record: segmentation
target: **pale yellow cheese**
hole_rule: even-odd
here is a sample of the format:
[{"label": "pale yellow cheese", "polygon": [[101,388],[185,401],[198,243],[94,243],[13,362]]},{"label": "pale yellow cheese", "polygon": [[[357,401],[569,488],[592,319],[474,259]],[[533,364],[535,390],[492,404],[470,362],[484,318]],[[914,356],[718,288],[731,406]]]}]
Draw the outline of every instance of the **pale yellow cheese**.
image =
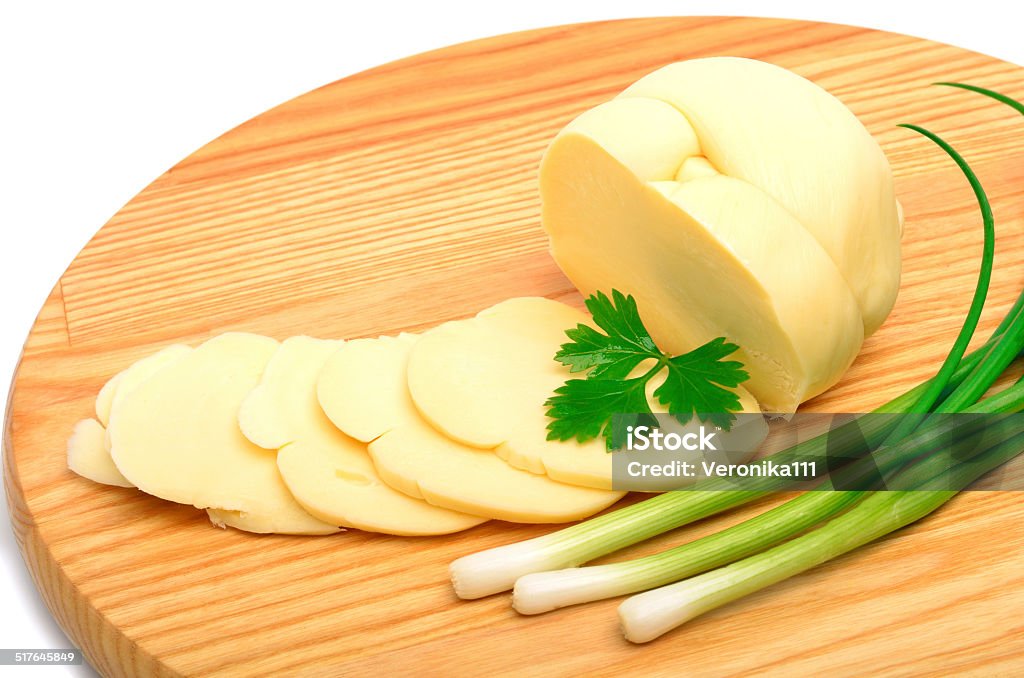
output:
[{"label": "pale yellow cheese", "polygon": [[106,432],[101,423],[90,418],[79,421],[75,426],[67,444],[67,455],[68,467],[79,475],[99,483],[123,487],[133,486],[120,472],[114,464],[106,446]]},{"label": "pale yellow cheese", "polygon": [[567,368],[553,359],[560,345],[568,341],[564,331],[589,320],[587,314],[565,304],[540,297],[519,297],[506,300],[484,310],[473,318],[446,323],[425,332],[413,349],[409,359],[408,382],[414,404],[427,421],[454,439],[476,447],[493,448],[507,441],[524,420],[546,424],[544,401],[571,376]]},{"label": "pale yellow cheese", "polygon": [[[401,535],[422,535],[445,534],[464,530],[484,522],[485,518],[440,508],[397,491],[381,481],[371,461],[365,444],[346,435],[333,425],[320,408],[316,390],[317,376],[327,359],[342,346],[344,342],[297,336],[285,340],[271,358],[258,384],[244,400],[239,412],[239,422],[242,432],[250,441],[267,449],[279,449],[277,463],[283,479],[294,497],[311,515],[330,523],[370,531]],[[221,512],[212,517],[230,525],[237,521],[237,516]]]},{"label": "pale yellow cheese", "polygon": [[137,361],[108,380],[97,395],[94,406],[98,421],[90,418],[77,423],[67,446],[69,468],[80,475],[100,483],[126,487],[133,486],[118,470],[110,456],[106,427],[119,393],[123,394],[131,391],[140,383],[164,367],[191,351],[191,347],[175,343]]},{"label": "pale yellow cheese", "polygon": [[616,501],[623,493],[559,483],[545,476],[513,468],[489,451],[467,446],[441,434],[421,419],[411,401],[406,380],[407,357],[418,339],[412,335],[349,341],[329,359],[321,372],[318,385],[319,400],[329,418],[342,430],[369,444],[369,451],[382,478],[397,489],[437,505],[514,522],[551,523],[581,519],[597,512]]},{"label": "pale yellow cheese", "polygon": [[878,145],[845,106],[818,86],[784,69],[748,59],[717,57],[671,64],[645,77],[614,99],[581,114],[554,139],[541,166],[542,219],[557,263],[583,294],[616,289],[636,297],[641,316],[659,345],[673,353],[683,353],[718,335],[738,343],[752,379],[745,384],[767,410],[786,412],[836,383],[853,359],[864,337],[879,326],[892,307],[899,286],[901,218],[889,167]]},{"label": "pale yellow cheese", "polygon": [[692,156],[683,161],[675,175],[675,181],[681,183],[699,178],[718,175],[719,173],[709,161],[704,156]]},{"label": "pale yellow cheese", "polygon": [[119,383],[124,378],[125,372],[131,369],[130,367],[116,374],[105,383],[97,395],[94,405],[94,409],[98,423],[105,427],[109,424],[109,419],[113,401]]},{"label": "pale yellow cheese", "polygon": [[[573,374],[553,359],[560,345],[567,341],[565,330],[590,321],[586,314],[559,302],[537,297],[511,298],[479,313],[475,318],[446,323],[425,333],[412,350],[408,371],[408,385],[417,409],[433,426],[452,438],[478,448],[491,449],[513,466],[569,483],[604,489],[612,486],[612,456],[606,450],[603,438],[585,442],[547,440],[546,400]],[[759,412],[756,401],[740,387],[741,406],[745,412]],[[653,407],[655,412],[664,412],[664,407]]]},{"label": "pale yellow cheese", "polygon": [[283,341],[273,354],[262,373],[259,382],[244,398],[237,414],[241,431],[251,442],[266,449],[277,450],[304,437],[331,434],[336,430],[323,415],[316,400],[315,385],[316,376],[323,364],[344,342],[340,340],[327,340],[304,336],[294,336]]},{"label": "pale yellow cheese", "polygon": [[112,460],[127,480],[145,492],[170,501],[233,512],[255,531],[300,534],[325,534],[337,532],[339,527],[311,517],[292,497],[278,471],[275,453],[259,448],[244,437],[238,427],[237,416],[242,400],[253,389],[279,343],[272,339],[248,333],[227,333],[211,339],[142,382],[112,409],[109,430]]},{"label": "pale yellow cheese", "polygon": [[117,374],[105,383],[98,394],[95,403],[95,410],[98,421],[104,426],[108,426],[111,412],[119,392],[122,398],[144,381],[167,365],[172,363],[192,351],[190,346],[182,344],[172,344],[151,355],[142,358]]},{"label": "pale yellow cheese", "polygon": [[786,69],[761,61],[732,57],[715,57],[679,62],[665,66],[637,81],[620,95],[621,99],[641,98],[662,101],[677,109],[692,127],[704,156],[722,173],[750,184],[780,204],[817,240],[836,265],[858,301],[867,335],[881,324],[894,304],[900,281],[899,219],[891,170],[877,142],[842,102],[810,81]]},{"label": "pale yellow cheese", "polygon": [[[642,179],[635,161],[632,169],[607,151],[604,140],[592,137],[585,125],[573,123],[553,142],[544,159],[541,183],[544,220],[558,264],[584,295],[615,289],[635,296],[644,323],[660,347],[678,355],[721,335],[741,346],[738,356],[751,376],[745,385],[767,411],[788,412],[834,383],[854,359],[863,340],[863,324],[856,300],[836,266],[814,238],[778,202],[747,183],[692,166],[685,182]],[[622,120],[625,127],[651,130],[645,120]],[[625,100],[615,100],[604,107],[617,109]]]}]

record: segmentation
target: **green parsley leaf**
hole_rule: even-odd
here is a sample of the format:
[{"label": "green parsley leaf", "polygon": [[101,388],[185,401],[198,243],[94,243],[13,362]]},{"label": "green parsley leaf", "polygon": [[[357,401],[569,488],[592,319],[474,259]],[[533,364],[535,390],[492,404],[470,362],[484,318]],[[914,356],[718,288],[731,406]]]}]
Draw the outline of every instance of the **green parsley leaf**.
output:
[{"label": "green parsley leaf", "polygon": [[575,439],[582,443],[603,434],[610,450],[614,441],[610,423],[616,413],[639,413],[650,412],[645,392],[647,379],[641,377],[629,379],[570,379],[562,386],[555,390],[555,394],[545,403],[549,407],[548,416],[553,418],[548,427],[548,439],[566,440]]},{"label": "green parsley leaf", "polygon": [[737,386],[749,377],[741,362],[722,360],[737,350],[738,346],[719,337],[685,354],[667,359],[668,376],[662,385],[655,390],[653,395],[680,421],[684,422],[696,415],[705,416],[715,425],[727,431],[735,417],[731,413],[740,409],[739,395],[731,389]]},{"label": "green parsley leaf", "polygon": [[640,319],[635,300],[613,289],[611,300],[601,291],[590,297],[585,302],[594,322],[605,334],[599,332],[589,325],[579,324],[574,328],[566,331],[567,337],[573,341],[562,345],[554,358],[571,369],[572,373],[590,370],[587,379],[603,378],[623,379],[642,361],[649,358],[660,359],[663,355],[650,336]]},{"label": "green parsley leaf", "polygon": [[[653,415],[646,396],[646,384],[658,373],[667,370],[665,381],[654,391],[654,397],[667,408],[670,414],[685,423],[697,414],[705,417],[715,425],[728,430],[740,405],[739,396],[732,389],[750,377],[740,362],[724,360],[739,348],[723,338],[716,338],[688,353],[673,357],[659,349],[642,323],[633,297],[613,289],[611,298],[599,291],[585,302],[599,330],[583,323],[566,331],[569,342],[561,346],[554,358],[575,373],[587,371],[586,379],[568,379],[546,402],[549,440],[576,440],[581,443],[603,435],[609,450],[621,445],[622,432],[613,431],[612,420],[615,414],[635,414],[653,424]],[[643,361],[653,361],[652,367],[639,377],[628,377]]]}]

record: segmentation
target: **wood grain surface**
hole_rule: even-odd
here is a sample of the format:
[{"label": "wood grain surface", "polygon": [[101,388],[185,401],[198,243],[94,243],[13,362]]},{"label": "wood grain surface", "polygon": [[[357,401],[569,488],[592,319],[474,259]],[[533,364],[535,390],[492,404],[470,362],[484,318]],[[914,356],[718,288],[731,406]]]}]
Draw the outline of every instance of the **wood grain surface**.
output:
[{"label": "wood grain surface", "polygon": [[[256,536],[212,528],[203,513],[125,489],[101,487],[66,470],[64,441],[106,378],[172,340],[196,343],[225,330],[351,338],[428,327],[518,294],[581,301],[551,260],[538,221],[537,164],[548,140],[572,117],[665,63],[697,56],[742,54],[788,67],[826,87],[848,104],[881,142],[893,165],[906,216],[904,279],[896,309],[839,385],[807,406],[820,411],[864,411],[935,371],[967,309],[980,256],[980,228],[972,194],[956,168],[933,145],[895,124],[915,122],[942,134],[970,160],[990,193],[998,221],[997,271],[981,330],[990,331],[1024,283],[1024,120],[1009,109],[971,93],[928,86],[933,80],[965,80],[1024,98],[1024,70],[988,57],[919,39],[843,26],[760,19],[672,18],[576,25],[505,35],[411,57],[320,88],[252,119],[196,152],[153,182],[100,230],[55,286],[29,336],[11,393],[4,435],[4,478],[15,534],[40,591],[60,624],[104,675],[759,675],[953,674],[1022,675],[1024,665],[1024,504],[1021,493],[976,492],[963,495],[923,522],[811,572],[712,613],[647,646],[630,646],[617,631],[615,599],[530,619],[515,615],[505,594],[473,602],[457,602],[448,585],[445,565],[457,556],[551,530],[493,522],[459,535],[419,540],[351,532],[329,537]],[[664,536],[619,555],[634,556],[691,539],[764,509],[774,499]]]}]

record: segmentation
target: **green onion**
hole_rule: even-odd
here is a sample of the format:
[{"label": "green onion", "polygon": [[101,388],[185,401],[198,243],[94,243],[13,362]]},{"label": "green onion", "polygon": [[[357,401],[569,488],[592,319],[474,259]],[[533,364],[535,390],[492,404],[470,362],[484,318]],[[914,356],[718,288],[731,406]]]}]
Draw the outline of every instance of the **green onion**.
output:
[{"label": "green onion", "polygon": [[[905,124],[900,126],[920,133],[940,147],[960,168],[974,192],[982,215],[984,238],[982,259],[977,282],[968,312],[955,341],[938,372],[918,399],[906,410],[910,414],[922,414],[930,412],[960,364],[976,328],[983,308],[989,287],[994,257],[995,233],[993,216],[989,201],[979,180],[964,158],[945,141],[930,131],[915,125]],[[908,416],[903,418],[889,436],[889,440],[899,440],[916,427],[923,418]]]},{"label": "green onion", "polygon": [[985,392],[1019,354],[1024,346],[1024,310],[1018,310],[1013,320],[1002,335],[986,350],[986,354],[971,373],[942,403],[939,409],[945,412],[957,412],[967,404],[974,402]]},{"label": "green onion", "polygon": [[[984,392],[993,379],[993,375],[998,375],[1013,359],[1021,350],[1013,348],[1024,341],[1017,333],[1024,334],[1024,327],[1018,320],[1024,313],[1024,294],[1015,303],[996,331],[996,335],[1001,335],[1002,345],[985,345],[986,359],[982,361],[985,368],[972,375],[951,395],[942,404],[941,411],[955,411],[965,403],[971,403]],[[1024,115],[1024,104],[998,92],[973,85],[951,82],[939,82],[933,84],[973,91],[1003,103]],[[1003,336],[1012,327],[1017,331],[1012,336]]]},{"label": "green onion", "polygon": [[575,566],[699,519],[763,496],[763,491],[706,491],[692,490],[667,493],[550,534],[464,556],[451,563],[449,570],[455,592],[460,598],[473,599],[512,589],[517,579],[526,574]]},{"label": "green onion", "polygon": [[[1024,449],[1024,432],[1001,442],[981,455],[948,469],[942,466],[949,456],[939,455],[922,462],[917,473],[925,477],[932,470],[935,475],[916,490],[875,492],[848,511],[809,533],[757,554],[704,574],[634,596],[623,602],[619,609],[620,622],[626,639],[638,643],[647,642],[701,614],[814,567],[920,519],[936,510],[975,479],[1012,458]],[[953,487],[959,489],[933,489],[937,487]]]},{"label": "green onion", "polygon": [[[899,486],[915,486],[934,476],[944,460],[956,459],[1005,440],[1009,434],[1024,433],[1024,420],[1007,417],[948,417],[932,422],[894,446],[885,448],[840,470],[838,486],[859,488],[851,491],[839,490],[834,476],[820,486],[753,518],[722,531],[657,554],[633,560],[592,567],[570,568],[527,574],[514,582],[513,607],[522,614],[538,614],[567,606],[626,594],[662,586],[757,553],[804,531],[846,509],[865,494],[863,483],[879,476],[886,476],[916,455],[925,454],[938,448],[939,452],[897,474]],[[1024,384],[1018,384],[968,409],[968,414],[1009,413],[1024,410]],[[958,436],[948,443],[951,434]]]},{"label": "green onion", "polygon": [[1024,115],[1024,104],[998,92],[977,86],[962,83],[948,82],[938,82],[933,84],[941,86],[947,86],[972,91],[994,99],[1010,106]]},{"label": "green onion", "polygon": [[863,495],[863,491],[810,491],[773,509],[725,530],[663,552],[633,560],[604,565],[530,573],[515,581],[512,605],[521,614],[537,614],[572,605],[628,594],[661,586],[729,563],[760,551],[810,528],[847,507]]}]

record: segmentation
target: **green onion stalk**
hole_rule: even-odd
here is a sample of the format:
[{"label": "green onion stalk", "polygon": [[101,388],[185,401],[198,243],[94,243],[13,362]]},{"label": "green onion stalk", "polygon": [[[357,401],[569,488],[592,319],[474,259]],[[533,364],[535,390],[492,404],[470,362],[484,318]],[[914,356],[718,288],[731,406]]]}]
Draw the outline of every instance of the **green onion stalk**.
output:
[{"label": "green onion stalk", "polygon": [[928,130],[914,125],[900,125],[925,136],[951,157],[964,174],[976,195],[982,215],[984,239],[982,259],[977,282],[968,312],[953,345],[936,375],[915,402],[907,408],[906,415],[889,435],[889,440],[899,440],[919,425],[925,417],[916,415],[925,415],[933,409],[963,358],[967,347],[976,329],[988,292],[994,258],[995,234],[992,210],[979,180],[964,158],[944,140]]},{"label": "green onion stalk", "polygon": [[[865,496],[875,480],[892,487],[913,488],[939,474],[956,460],[972,457],[978,451],[988,449],[1013,435],[1024,434],[1024,418],[1008,415],[1001,417],[948,417],[924,427],[893,446],[861,458],[832,476],[815,488],[762,514],[727,529],[665,551],[641,558],[598,566],[568,568],[528,574],[519,578],[514,584],[513,607],[522,614],[537,614],[568,606],[655,588],[740,560],[793,537],[840,513]],[[967,409],[964,414],[984,415],[995,412],[1008,413],[1024,411],[1024,384],[1018,384]],[[904,468],[904,461],[918,453],[924,457],[919,463]]]},{"label": "green onion stalk", "polygon": [[963,83],[947,82],[938,82],[934,85],[953,87],[975,92],[1001,102],[1024,114],[1024,104],[1007,96],[989,89],[973,85]]},{"label": "green onion stalk", "polygon": [[1024,448],[1024,433],[1018,433],[977,456],[948,468],[942,455],[925,460],[909,469],[924,479],[910,491],[874,491],[851,509],[810,532],[764,551],[703,574],[633,596],[619,606],[620,623],[626,639],[638,643],[647,642],[699,615],[800,573],[859,547],[920,519],[935,511],[977,478],[1018,455]]}]

